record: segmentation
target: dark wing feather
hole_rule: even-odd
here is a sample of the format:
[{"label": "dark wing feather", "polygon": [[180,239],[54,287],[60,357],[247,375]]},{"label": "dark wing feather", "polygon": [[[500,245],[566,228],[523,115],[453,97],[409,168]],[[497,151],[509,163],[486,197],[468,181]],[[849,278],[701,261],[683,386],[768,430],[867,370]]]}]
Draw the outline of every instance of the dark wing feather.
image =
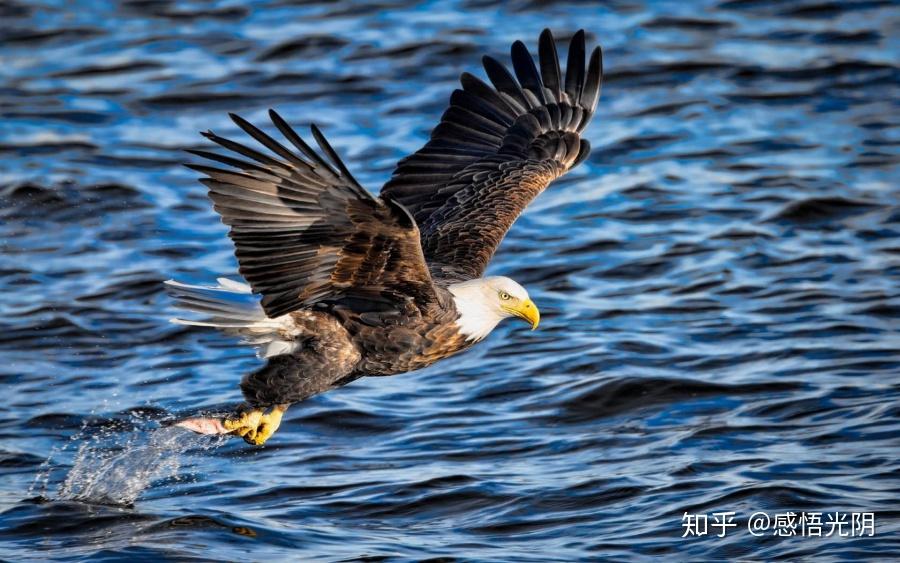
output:
[{"label": "dark wing feather", "polygon": [[434,289],[421,249],[419,232],[414,220],[402,206],[372,197],[351,175],[318,128],[312,125],[312,134],[327,160],[300,138],[276,112],[270,111],[273,123],[301,154],[295,153],[258,128],[236,115],[231,117],[239,127],[279,158],[273,157],[210,132],[204,135],[221,146],[250,160],[244,160],[201,150],[189,152],[228,166],[233,170],[194,164],[188,166],[208,176],[201,180],[209,189],[209,195],[235,243],[240,272],[257,294],[262,294],[261,304],[269,317],[276,317],[324,300],[335,299],[354,292],[364,292],[413,299],[423,308],[436,300]]},{"label": "dark wing feather", "polygon": [[544,30],[539,39],[539,62],[537,66],[524,44],[517,41],[510,50],[515,78],[499,61],[487,56],[483,60],[486,73],[493,87],[468,73],[461,74],[462,89],[452,93],[449,106],[425,147],[401,161],[381,193],[383,199],[399,202],[412,213],[420,229],[424,254],[436,281],[442,284],[481,276],[498,245],[519,214],[553,180],[583,161],[589,154],[590,144],[580,136],[596,109],[602,76],[601,50],[595,48],[585,69],[585,32],[576,33],[570,43],[565,77],[561,73],[555,42],[549,30]]},{"label": "dark wing feather", "polygon": [[550,89],[553,99],[560,100],[561,84],[561,74],[555,42],[552,35],[547,28],[541,34],[539,40],[539,59],[541,70],[542,79],[544,86]]},{"label": "dark wing feather", "polygon": [[585,46],[585,38],[583,30],[579,30],[573,37],[571,41],[567,58],[565,86],[566,93],[573,104],[576,105],[579,103],[584,82]]},{"label": "dark wing feather", "polygon": [[511,56],[514,69],[517,77],[523,89],[534,94],[538,102],[542,105],[546,104],[547,100],[545,99],[542,81],[539,75],[533,59],[526,46],[520,41],[515,41],[511,48]]}]

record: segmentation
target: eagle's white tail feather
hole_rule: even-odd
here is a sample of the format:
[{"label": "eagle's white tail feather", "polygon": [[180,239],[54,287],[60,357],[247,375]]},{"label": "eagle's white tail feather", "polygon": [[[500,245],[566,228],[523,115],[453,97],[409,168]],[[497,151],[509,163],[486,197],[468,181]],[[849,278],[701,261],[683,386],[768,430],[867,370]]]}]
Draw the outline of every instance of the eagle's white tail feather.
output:
[{"label": "eagle's white tail feather", "polygon": [[220,287],[229,291],[236,293],[252,294],[252,289],[250,285],[226,278],[217,278]]},{"label": "eagle's white tail feather", "polygon": [[[186,284],[172,280],[165,281],[166,292],[178,301],[179,306],[190,311],[212,315],[234,321],[262,321],[268,319],[255,297],[251,293],[233,288],[232,283],[241,286],[235,282],[231,282],[227,285],[221,283],[225,279],[219,279],[220,285],[212,287]],[[182,320],[182,324],[192,324],[191,320]]]},{"label": "eagle's white tail feather", "polygon": [[228,334],[244,337],[245,343],[257,346],[257,352],[262,358],[294,352],[297,343],[290,337],[296,330],[293,319],[287,315],[272,319],[267,316],[249,286],[245,284],[224,278],[218,278],[218,286],[203,286],[186,284],[172,280],[164,282],[167,293],[177,301],[179,307],[189,311],[209,315],[202,319],[192,319],[174,318],[169,320],[175,324],[218,328]]}]

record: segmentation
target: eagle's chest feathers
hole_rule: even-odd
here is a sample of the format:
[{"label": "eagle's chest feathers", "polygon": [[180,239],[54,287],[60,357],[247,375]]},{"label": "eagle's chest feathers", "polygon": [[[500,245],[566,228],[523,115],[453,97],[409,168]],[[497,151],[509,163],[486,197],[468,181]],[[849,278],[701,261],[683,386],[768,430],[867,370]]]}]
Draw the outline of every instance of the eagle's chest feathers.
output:
[{"label": "eagle's chest feathers", "polygon": [[465,282],[449,286],[448,288],[452,295],[459,316],[455,323],[461,334],[469,341],[478,341],[488,336],[491,332],[504,317],[493,301],[493,294],[489,292],[478,279],[471,282]]}]

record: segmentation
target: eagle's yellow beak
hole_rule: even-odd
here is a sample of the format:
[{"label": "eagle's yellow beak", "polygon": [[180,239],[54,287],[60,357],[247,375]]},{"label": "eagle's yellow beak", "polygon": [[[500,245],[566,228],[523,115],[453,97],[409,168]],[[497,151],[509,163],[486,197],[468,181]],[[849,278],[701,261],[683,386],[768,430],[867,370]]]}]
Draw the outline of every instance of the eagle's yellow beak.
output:
[{"label": "eagle's yellow beak", "polygon": [[510,306],[504,306],[503,309],[511,314],[528,322],[533,330],[538,327],[540,320],[540,312],[531,299],[526,299],[514,305]]}]

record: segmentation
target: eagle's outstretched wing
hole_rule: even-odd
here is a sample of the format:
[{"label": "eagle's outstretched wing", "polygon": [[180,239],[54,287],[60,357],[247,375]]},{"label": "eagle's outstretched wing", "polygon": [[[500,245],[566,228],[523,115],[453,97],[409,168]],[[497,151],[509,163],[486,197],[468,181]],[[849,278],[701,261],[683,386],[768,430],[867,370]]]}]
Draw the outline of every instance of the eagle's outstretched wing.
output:
[{"label": "eagle's outstretched wing", "polygon": [[227,165],[235,170],[194,164],[188,166],[206,175],[202,180],[234,243],[240,272],[255,292],[262,295],[261,304],[267,315],[273,318],[327,299],[340,297],[355,290],[414,298],[421,307],[435,301],[435,290],[421,249],[419,232],[415,221],[402,206],[373,197],[355,180],[319,130],[313,124],[312,133],[326,159],[303,141],[277,113],[270,111],[272,121],[281,133],[300,153],[295,153],[262,131],[236,115],[231,116],[237,125],[271,152],[271,156],[208,132],[205,136],[223,147],[248,159],[244,160],[201,150],[191,150],[193,154]]},{"label": "eagle's outstretched wing", "polygon": [[544,30],[539,39],[539,70],[524,44],[517,40],[510,51],[517,81],[498,60],[484,56],[484,66],[493,88],[467,72],[461,75],[462,88],[453,92],[449,106],[425,147],[401,161],[380,194],[383,199],[399,202],[411,212],[419,226],[426,259],[438,283],[480,277],[508,229],[523,210],[553,180],[583,161],[590,152],[589,143],[580,136],[596,109],[602,78],[601,48],[595,48],[585,69],[585,32],[577,31],[570,43],[565,76],[561,73],[555,42],[549,30]]}]

